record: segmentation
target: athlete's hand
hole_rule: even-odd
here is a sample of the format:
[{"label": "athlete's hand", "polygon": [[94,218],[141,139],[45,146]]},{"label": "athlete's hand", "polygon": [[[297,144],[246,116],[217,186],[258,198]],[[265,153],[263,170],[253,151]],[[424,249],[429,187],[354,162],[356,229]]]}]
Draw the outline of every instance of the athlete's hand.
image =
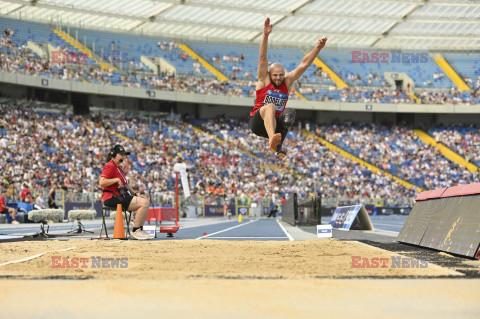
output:
[{"label": "athlete's hand", "polygon": [[274,26],[270,24],[270,18],[268,18],[265,20],[264,29],[264,33],[265,35],[269,35],[272,31],[273,27]]},{"label": "athlete's hand", "polygon": [[322,38],[318,40],[316,47],[320,49],[322,49],[325,45],[327,41],[327,40],[326,36],[325,38]]}]

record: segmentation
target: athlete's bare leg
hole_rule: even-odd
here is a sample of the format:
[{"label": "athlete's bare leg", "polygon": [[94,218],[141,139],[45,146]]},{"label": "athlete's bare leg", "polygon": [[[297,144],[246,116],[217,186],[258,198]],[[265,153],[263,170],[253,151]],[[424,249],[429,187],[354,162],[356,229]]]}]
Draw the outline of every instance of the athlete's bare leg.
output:
[{"label": "athlete's bare leg", "polygon": [[275,133],[277,123],[275,117],[275,105],[271,103],[261,107],[259,111],[262,118],[264,122],[265,128],[268,135],[269,141],[270,150],[276,150],[279,143],[281,142],[282,136],[280,133]]}]

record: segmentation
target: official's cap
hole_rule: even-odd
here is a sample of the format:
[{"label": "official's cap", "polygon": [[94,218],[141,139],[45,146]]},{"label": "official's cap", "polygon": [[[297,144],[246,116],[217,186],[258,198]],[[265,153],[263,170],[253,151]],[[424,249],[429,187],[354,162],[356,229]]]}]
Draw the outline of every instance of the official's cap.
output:
[{"label": "official's cap", "polygon": [[114,146],[113,151],[118,154],[130,155],[131,154],[130,152],[126,152],[123,146],[117,144],[117,145]]}]

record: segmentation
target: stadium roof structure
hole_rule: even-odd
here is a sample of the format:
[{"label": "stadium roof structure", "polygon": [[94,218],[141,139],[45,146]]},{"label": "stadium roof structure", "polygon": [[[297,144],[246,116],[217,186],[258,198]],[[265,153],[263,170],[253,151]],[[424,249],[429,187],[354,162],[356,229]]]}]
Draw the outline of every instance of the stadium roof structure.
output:
[{"label": "stadium roof structure", "polygon": [[53,24],[65,28],[69,26],[106,31],[138,34],[168,38],[214,42],[241,43],[259,43],[265,18],[270,17],[274,25],[274,31],[270,37],[270,44],[279,46],[311,47],[319,37],[328,36],[330,48],[358,48],[428,50],[480,50],[480,1],[405,0],[249,0],[75,0],[1,0],[0,12],[3,16]]}]

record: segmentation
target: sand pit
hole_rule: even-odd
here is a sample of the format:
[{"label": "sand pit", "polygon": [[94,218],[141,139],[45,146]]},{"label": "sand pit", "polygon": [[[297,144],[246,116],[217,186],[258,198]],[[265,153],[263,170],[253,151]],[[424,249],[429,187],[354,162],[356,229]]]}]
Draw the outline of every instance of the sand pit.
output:
[{"label": "sand pit", "polygon": [[[0,276],[23,278],[52,278],[60,276],[67,278],[87,278],[106,279],[123,278],[152,279],[219,278],[264,278],[289,279],[331,277],[335,278],[350,277],[405,277],[462,276],[462,274],[430,264],[425,268],[416,267],[400,268],[393,268],[391,258],[397,254],[352,241],[316,240],[293,242],[219,241],[207,240],[157,241],[140,242],[136,241],[96,241],[80,240],[60,241],[41,241],[6,243],[0,245],[2,262],[16,260],[40,253],[45,255],[29,261],[7,265],[0,268]],[[127,263],[125,268],[107,266],[93,267],[92,257],[111,258],[123,258]],[[376,268],[367,268],[362,259],[355,265],[359,268],[352,267],[352,255],[370,260],[385,258],[389,261],[383,269],[380,262]],[[83,269],[79,264],[70,265],[74,259],[86,258]]]},{"label": "sand pit", "polygon": [[[126,279],[120,280],[107,279],[99,280],[3,280],[0,301],[2,318],[124,318],[128,316],[162,318],[227,318],[231,319],[258,318],[364,318],[477,318],[480,311],[480,280],[387,279],[383,280],[365,279],[339,279],[243,280],[213,279],[194,279],[166,280]],[[8,298],[9,293],[23,297]]]},{"label": "sand pit", "polygon": [[[15,318],[47,317],[54,318],[123,317],[127,315],[182,318],[282,318],[327,316],[333,318],[343,318],[367,313],[374,317],[402,318],[409,317],[448,317],[477,318],[480,311],[480,279],[463,279],[463,274],[431,264],[424,268],[392,268],[390,262],[387,268],[352,268],[352,255],[368,259],[402,257],[394,253],[353,241],[317,240],[290,242],[190,240],[175,241],[92,241],[79,239],[67,241],[51,240],[0,244],[1,263],[44,253],[40,257],[24,262],[0,266],[0,305],[2,317]],[[92,268],[92,256],[104,258],[128,258],[127,268]],[[87,258],[86,268],[52,268],[52,257],[71,264],[74,259]],[[432,279],[446,276],[457,279]],[[334,279],[346,277],[355,279]]]}]

